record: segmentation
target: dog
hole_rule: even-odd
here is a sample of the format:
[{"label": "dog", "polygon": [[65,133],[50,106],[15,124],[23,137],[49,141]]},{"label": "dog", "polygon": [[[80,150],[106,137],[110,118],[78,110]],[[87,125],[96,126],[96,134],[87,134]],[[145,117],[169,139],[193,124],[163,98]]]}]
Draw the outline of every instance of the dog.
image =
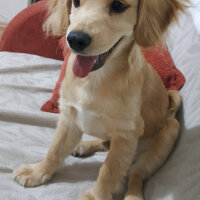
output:
[{"label": "dog", "polygon": [[[48,0],[48,16],[44,24],[44,30],[49,34],[60,36],[66,34],[66,42],[71,51],[64,80],[62,84],[60,95],[60,113],[55,136],[45,159],[38,163],[23,165],[13,171],[14,180],[25,187],[35,187],[47,182],[64,159],[72,153],[76,156],[83,156],[99,151],[108,151],[107,157],[101,168],[95,185],[89,190],[80,196],[80,200],[111,200],[113,194],[121,187],[124,177],[128,177],[128,188],[124,200],[143,200],[142,190],[144,181],[158,169],[165,161],[169,155],[178,137],[179,131],[179,123],[175,118],[181,99],[177,91],[166,91],[161,79],[154,70],[146,61],[141,51],[141,47],[145,48],[156,45],[172,22],[176,20],[179,12],[184,12],[186,5],[186,0],[60,0]],[[81,142],[83,133],[98,137],[96,141]]]}]

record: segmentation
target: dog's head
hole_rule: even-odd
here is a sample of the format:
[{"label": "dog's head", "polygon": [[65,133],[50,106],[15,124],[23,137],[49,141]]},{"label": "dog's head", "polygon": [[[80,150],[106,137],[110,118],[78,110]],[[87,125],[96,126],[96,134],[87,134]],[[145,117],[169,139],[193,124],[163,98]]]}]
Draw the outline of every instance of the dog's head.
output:
[{"label": "dog's head", "polygon": [[91,70],[97,69],[103,65],[106,57],[112,53],[113,51],[124,38],[130,37],[138,44],[143,47],[147,47],[155,45],[170,24],[177,16],[177,11],[184,9],[184,5],[179,2],[182,0],[49,0],[49,14],[43,28],[54,35],[62,35],[67,33],[67,43],[70,49],[78,55],[75,61],[75,66],[74,70],[75,74],[81,77],[85,77]]}]

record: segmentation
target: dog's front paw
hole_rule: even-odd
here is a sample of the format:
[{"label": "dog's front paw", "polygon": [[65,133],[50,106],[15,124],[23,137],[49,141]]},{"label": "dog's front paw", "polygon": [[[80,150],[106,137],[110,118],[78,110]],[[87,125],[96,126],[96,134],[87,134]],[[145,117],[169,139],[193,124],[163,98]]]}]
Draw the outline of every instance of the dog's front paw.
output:
[{"label": "dog's front paw", "polygon": [[41,162],[33,164],[22,165],[13,171],[13,176],[14,180],[18,182],[21,185],[25,187],[35,187],[45,183],[50,179],[51,175],[51,174],[48,173],[46,169],[43,168]]},{"label": "dog's front paw", "polygon": [[130,195],[126,195],[124,200],[144,200],[142,196],[136,196]]},{"label": "dog's front paw", "polygon": [[97,198],[95,198],[94,193],[93,195],[91,191],[88,191],[86,192],[80,196],[79,200],[97,200]]},{"label": "dog's front paw", "polygon": [[86,192],[80,196],[79,200],[110,200],[112,199],[111,195],[109,196],[105,196],[105,195],[104,193],[98,194],[95,192],[96,191],[92,189]]}]

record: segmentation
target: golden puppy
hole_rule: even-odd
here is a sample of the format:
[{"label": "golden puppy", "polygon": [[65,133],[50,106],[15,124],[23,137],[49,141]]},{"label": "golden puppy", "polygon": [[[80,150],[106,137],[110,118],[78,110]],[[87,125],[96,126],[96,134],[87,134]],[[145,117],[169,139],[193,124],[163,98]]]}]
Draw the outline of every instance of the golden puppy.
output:
[{"label": "golden puppy", "polygon": [[[103,151],[109,148],[108,156],[100,170],[98,179],[94,187],[80,197],[81,200],[112,200],[112,194],[118,190],[125,176],[129,176],[129,186],[124,200],[143,200],[142,189],[143,181],[147,178],[161,166],[168,156],[178,136],[179,124],[174,117],[180,103],[180,98],[178,92],[172,91],[167,92],[157,73],[146,62],[141,51],[140,47],[148,47],[156,44],[171,22],[177,18],[178,11],[184,11],[185,6],[181,0],[49,0],[49,14],[44,26],[46,31],[54,35],[62,35],[66,33],[67,43],[72,52],[68,63],[66,76],[62,85],[60,103],[60,114],[55,137],[45,159],[39,163],[24,165],[14,171],[14,179],[25,187],[33,187],[44,183],[49,180],[61,162],[75,150],[75,154],[81,156],[98,151]],[[91,142],[79,143],[84,132],[101,139]]]}]

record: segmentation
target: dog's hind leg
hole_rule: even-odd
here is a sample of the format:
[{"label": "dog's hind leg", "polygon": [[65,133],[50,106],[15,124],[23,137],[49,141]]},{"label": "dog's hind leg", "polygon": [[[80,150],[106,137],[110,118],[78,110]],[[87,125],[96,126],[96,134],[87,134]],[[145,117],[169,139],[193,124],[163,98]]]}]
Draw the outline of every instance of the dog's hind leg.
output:
[{"label": "dog's hind leg", "polygon": [[135,163],[132,166],[130,170],[129,177],[128,190],[125,197],[125,200],[143,200],[143,196],[142,192],[143,186],[143,181],[147,179],[153,173],[162,165],[169,155],[171,151],[178,136],[179,130],[179,123],[174,117],[170,117],[167,121],[165,125],[155,137],[152,143],[148,146],[147,150],[137,156]]},{"label": "dog's hind leg", "polygon": [[97,152],[103,152],[108,151],[110,145],[110,141],[104,141],[100,139],[95,140],[89,141],[84,141],[80,142],[78,146],[77,146],[72,154],[73,156],[78,157],[85,157],[90,156]]}]

